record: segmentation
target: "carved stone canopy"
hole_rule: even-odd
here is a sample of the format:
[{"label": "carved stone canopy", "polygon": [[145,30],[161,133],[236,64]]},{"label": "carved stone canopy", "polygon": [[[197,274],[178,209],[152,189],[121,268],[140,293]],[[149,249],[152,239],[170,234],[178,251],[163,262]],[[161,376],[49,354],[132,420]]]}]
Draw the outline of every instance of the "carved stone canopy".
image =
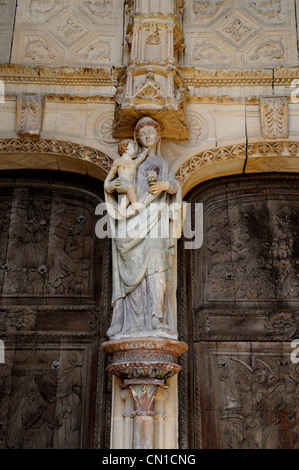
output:
[{"label": "carved stone canopy", "polygon": [[179,0],[146,2],[136,0],[132,5],[134,13],[128,26],[126,35],[128,67],[120,73],[116,96],[116,107],[114,129],[114,138],[126,138],[133,132],[132,121],[136,121],[144,116],[149,116],[159,121],[164,127],[163,137],[176,140],[186,140],[189,136],[189,127],[185,114],[185,108],[188,96],[188,90],[179,67],[180,59],[185,47],[181,21],[181,17],[183,2]]},{"label": "carved stone canopy", "polygon": [[134,124],[144,116],[148,116],[160,122],[163,128],[163,137],[176,140],[186,140],[189,136],[189,124],[186,118],[185,111],[188,94],[188,90],[183,78],[175,65],[168,64],[167,66],[163,67],[142,66],[129,68],[120,78],[116,96],[116,107],[113,137],[118,138],[126,138],[130,135],[133,135]]}]

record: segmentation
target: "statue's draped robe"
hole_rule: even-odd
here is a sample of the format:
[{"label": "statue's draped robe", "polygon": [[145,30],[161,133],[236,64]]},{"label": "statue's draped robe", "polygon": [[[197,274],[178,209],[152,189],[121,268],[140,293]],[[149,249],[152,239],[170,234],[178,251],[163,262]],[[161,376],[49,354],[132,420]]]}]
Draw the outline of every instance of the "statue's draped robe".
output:
[{"label": "statue's draped robe", "polygon": [[[169,163],[159,156],[148,156],[144,162],[138,167],[136,182],[136,189],[138,202],[142,202],[146,207],[127,219],[116,221],[116,234],[112,241],[113,277],[113,295],[112,304],[114,308],[111,327],[106,334],[112,339],[117,339],[128,336],[147,336],[155,332],[161,336],[177,338],[173,316],[172,297],[172,275],[175,245],[175,239],[180,231],[180,225],[181,189],[172,172],[169,168]],[[152,170],[156,171],[159,181],[169,181],[170,185],[168,192],[164,191],[158,195],[148,193],[147,173]],[[169,220],[169,213],[162,210],[163,204],[175,209],[174,220]],[[115,204],[115,195],[106,195],[106,203]],[[161,323],[161,328],[153,326],[153,317]],[[163,232],[169,223],[169,236],[165,237],[167,232]],[[164,237],[159,236],[159,229],[161,234],[161,227]]]}]

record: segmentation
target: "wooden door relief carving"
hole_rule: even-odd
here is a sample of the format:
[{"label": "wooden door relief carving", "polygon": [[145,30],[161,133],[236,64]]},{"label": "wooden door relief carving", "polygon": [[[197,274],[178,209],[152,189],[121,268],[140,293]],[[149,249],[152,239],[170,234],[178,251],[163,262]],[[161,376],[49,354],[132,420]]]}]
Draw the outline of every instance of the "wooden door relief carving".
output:
[{"label": "wooden door relief carving", "polygon": [[[280,177],[268,175],[225,179],[208,183],[194,190],[189,197],[189,203],[204,202],[204,244],[200,250],[183,250],[183,239],[180,248],[178,302],[181,339],[189,344],[188,358],[181,358],[183,371],[180,377],[181,408],[180,419],[181,446],[195,448],[283,448],[299,448],[299,407],[297,398],[299,389],[299,366],[291,362],[291,341],[298,336],[299,276],[299,178],[295,176]],[[184,374],[189,374],[193,381],[189,382]]]},{"label": "wooden door relief carving", "polygon": [[109,244],[107,240],[98,240],[95,235],[95,207],[103,201],[101,193],[90,180],[86,184],[75,177],[33,177],[2,178],[0,193],[0,337],[5,343],[5,364],[0,364],[0,448],[80,448],[107,447],[108,421],[109,396],[105,375],[105,356],[100,350],[100,344],[108,327],[110,307],[109,262]]}]

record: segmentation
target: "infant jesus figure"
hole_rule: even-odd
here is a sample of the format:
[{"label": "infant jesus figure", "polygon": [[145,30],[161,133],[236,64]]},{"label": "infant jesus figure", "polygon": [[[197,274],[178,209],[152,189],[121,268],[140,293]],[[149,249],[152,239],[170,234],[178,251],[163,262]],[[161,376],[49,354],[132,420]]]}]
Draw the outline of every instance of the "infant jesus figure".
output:
[{"label": "infant jesus figure", "polygon": [[[105,180],[104,188],[107,193],[111,193],[115,191],[119,194],[124,195],[118,208],[120,215],[124,217],[134,214],[135,212],[144,208],[144,204],[138,203],[135,188],[135,183],[138,166],[144,161],[150,148],[146,148],[140,153],[140,157],[136,158],[138,149],[137,143],[134,140],[128,139],[121,142],[118,147],[118,152],[121,157],[115,160]],[[117,174],[118,176],[114,181]]]}]

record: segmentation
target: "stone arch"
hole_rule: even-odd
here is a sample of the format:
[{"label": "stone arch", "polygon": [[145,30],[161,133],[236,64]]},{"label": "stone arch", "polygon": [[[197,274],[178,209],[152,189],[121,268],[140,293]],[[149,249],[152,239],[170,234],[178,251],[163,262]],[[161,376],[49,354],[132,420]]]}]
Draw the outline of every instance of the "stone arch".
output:
[{"label": "stone arch", "polygon": [[25,169],[63,171],[88,175],[103,181],[105,178],[111,166],[112,159],[100,151],[86,146],[70,142],[56,140],[44,139],[35,140],[28,138],[22,139],[13,138],[9,139],[0,139],[0,170]]},{"label": "stone arch", "polygon": [[205,181],[215,178],[232,175],[274,172],[295,173],[299,172],[299,142],[291,140],[282,140],[280,141],[259,141],[251,143],[238,144],[217,148],[208,149],[192,157],[181,165],[176,172],[176,175],[181,184],[184,196],[197,185]]}]

